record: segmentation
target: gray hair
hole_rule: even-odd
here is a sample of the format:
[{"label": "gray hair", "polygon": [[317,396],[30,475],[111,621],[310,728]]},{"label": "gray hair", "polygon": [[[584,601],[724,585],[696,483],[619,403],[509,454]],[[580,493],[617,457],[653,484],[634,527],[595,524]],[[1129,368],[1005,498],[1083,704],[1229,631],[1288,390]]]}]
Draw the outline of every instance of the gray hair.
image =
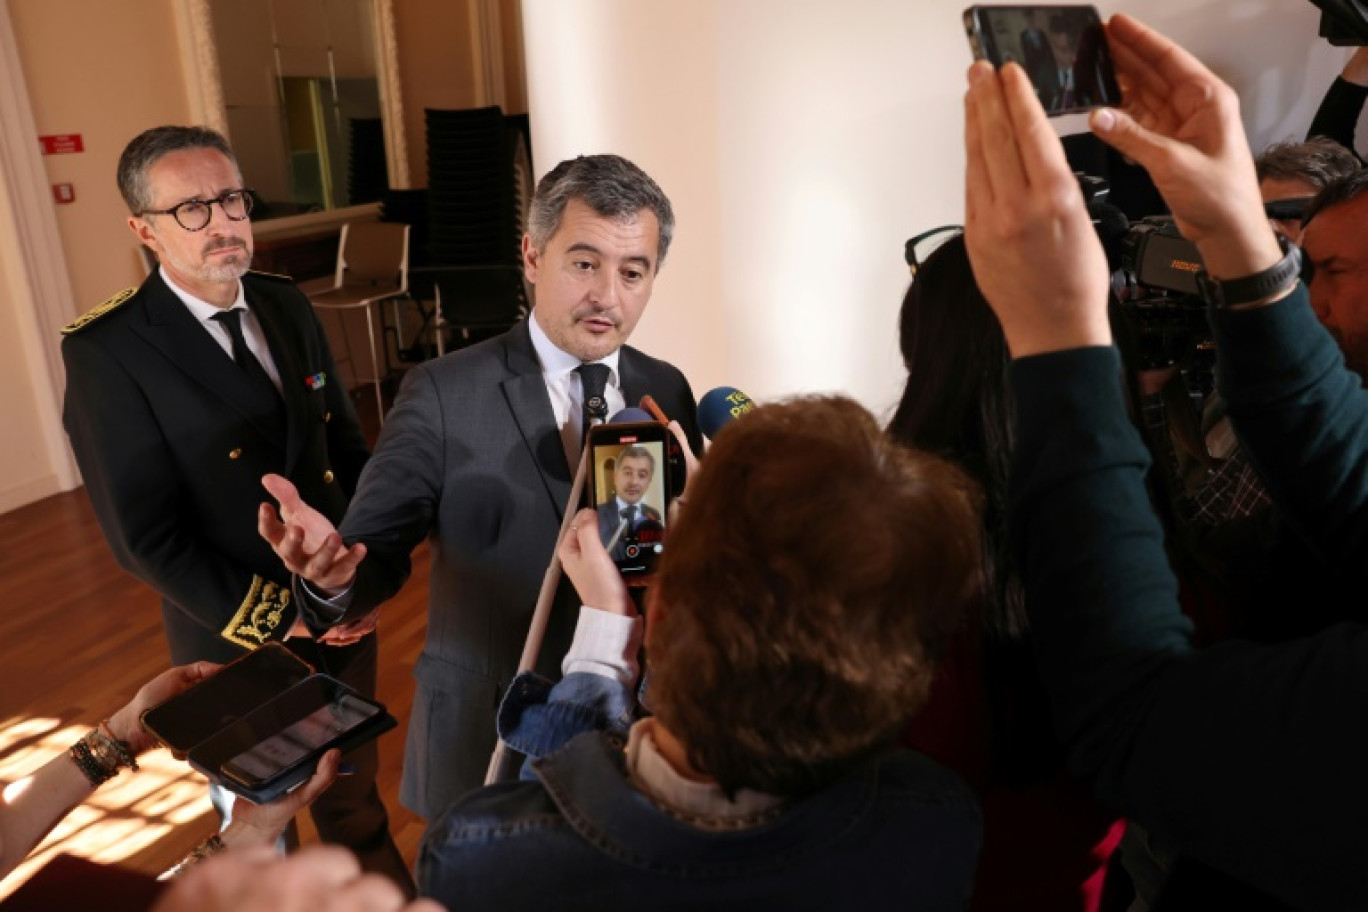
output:
[{"label": "gray hair", "polygon": [[632,459],[644,459],[648,461],[653,475],[655,470],[655,458],[651,452],[643,446],[639,445],[632,445],[623,449],[618,456],[617,465],[620,467],[625,460]]},{"label": "gray hair", "polygon": [[533,246],[539,251],[544,251],[548,242],[559,228],[567,205],[572,200],[581,200],[602,217],[614,219],[629,219],[645,209],[654,214],[659,226],[658,255],[655,267],[657,272],[665,259],[674,231],[674,216],[670,202],[655,181],[633,163],[617,155],[601,154],[574,158],[562,162],[545,175],[538,184],[530,206],[527,230]]},{"label": "gray hair", "polygon": [[1305,182],[1320,190],[1342,177],[1361,169],[1361,162],[1355,153],[1334,140],[1320,135],[1303,142],[1282,142],[1270,146],[1255,159],[1257,180],[1296,180]]},{"label": "gray hair", "polygon": [[153,207],[152,193],[147,180],[148,172],[159,159],[169,153],[189,149],[207,148],[222,153],[241,172],[235,156],[224,136],[216,131],[202,126],[168,126],[156,127],[145,131],[130,141],[121,154],[118,166],[117,179],[120,192],[132,215],[138,215]]}]

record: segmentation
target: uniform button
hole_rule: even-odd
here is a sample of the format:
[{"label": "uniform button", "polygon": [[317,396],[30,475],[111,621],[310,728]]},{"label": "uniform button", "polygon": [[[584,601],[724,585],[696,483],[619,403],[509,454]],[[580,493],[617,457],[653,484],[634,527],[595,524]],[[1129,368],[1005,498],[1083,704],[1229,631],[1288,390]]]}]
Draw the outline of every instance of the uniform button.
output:
[{"label": "uniform button", "polygon": [[323,481],[326,483],[332,483],[335,477],[332,470],[326,470],[323,475]]},{"label": "uniform button", "polygon": [[240,458],[242,454],[242,448],[234,448],[229,452],[228,457],[232,460],[236,460]]},{"label": "uniform button", "polygon": [[323,420],[325,423],[330,421],[332,416],[330,411],[324,413]]}]

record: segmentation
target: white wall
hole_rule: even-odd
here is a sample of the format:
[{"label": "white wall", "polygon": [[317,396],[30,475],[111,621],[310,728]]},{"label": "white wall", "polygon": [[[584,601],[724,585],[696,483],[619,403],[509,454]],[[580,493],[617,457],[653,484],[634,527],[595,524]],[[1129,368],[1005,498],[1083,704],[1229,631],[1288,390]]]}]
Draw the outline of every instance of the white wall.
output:
[{"label": "white wall", "polygon": [[671,359],[689,375],[698,393],[725,382],[734,327],[716,325],[722,314],[745,315],[745,308],[723,306],[724,260],[734,255],[723,247],[720,227],[732,218],[721,208],[722,167],[731,157],[732,141],[721,133],[718,35],[721,26],[712,0],[674,2],[621,0],[523,0],[523,23],[534,163],[539,177],[560,161],[581,154],[614,152],[633,160],[655,179],[670,198],[676,217],[676,235],[646,314],[633,339],[647,352]]},{"label": "white wall", "polygon": [[[615,151],[635,160],[659,181],[678,209],[679,236],[634,343],[681,366],[699,392],[727,382],[762,398],[802,391],[844,390],[883,414],[898,400],[903,375],[896,342],[897,311],[907,282],[902,241],[924,228],[962,219],[962,90],[969,54],[960,24],[961,0],[522,0],[529,95],[538,172],[578,152]],[[1318,11],[1305,0],[1131,0],[1099,4],[1103,13],[1132,12],[1179,40],[1238,88],[1254,146],[1304,133],[1319,100],[1347,55],[1316,38]]]}]

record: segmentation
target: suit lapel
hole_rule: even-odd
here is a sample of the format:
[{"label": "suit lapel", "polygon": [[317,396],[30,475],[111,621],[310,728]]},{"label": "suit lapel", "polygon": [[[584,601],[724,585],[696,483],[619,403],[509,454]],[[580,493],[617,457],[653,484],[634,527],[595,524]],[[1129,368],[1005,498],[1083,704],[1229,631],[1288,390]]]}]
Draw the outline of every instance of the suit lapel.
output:
[{"label": "suit lapel", "polygon": [[639,364],[634,350],[624,345],[619,352],[619,368],[622,392],[627,407],[639,407],[641,397],[654,394]]},{"label": "suit lapel", "polygon": [[568,466],[540,365],[530,338],[530,333],[524,320],[503,336],[508,376],[500,383],[503,393],[523,439],[529,450],[558,517],[562,516],[571,492],[573,479]]},{"label": "suit lapel", "polygon": [[263,329],[279,377],[287,416],[286,455],[285,470],[287,474],[292,471],[303,449],[307,432],[308,400],[304,378],[309,374],[300,359],[304,347],[295,337],[293,329],[282,310],[260,292],[244,282],[244,290],[248,304]]},{"label": "suit lapel", "polygon": [[159,271],[154,271],[142,285],[146,323],[134,322],[132,329],[190,378],[240,413],[261,433],[283,445],[277,428],[262,419],[255,407],[251,388],[243,382],[237,366],[160,277]]}]

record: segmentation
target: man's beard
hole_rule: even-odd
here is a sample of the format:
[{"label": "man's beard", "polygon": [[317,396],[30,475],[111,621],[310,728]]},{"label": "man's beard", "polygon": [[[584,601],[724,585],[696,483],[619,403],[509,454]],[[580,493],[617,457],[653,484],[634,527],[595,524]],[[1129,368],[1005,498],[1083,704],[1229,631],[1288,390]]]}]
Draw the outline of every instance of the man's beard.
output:
[{"label": "man's beard", "polygon": [[206,257],[214,250],[234,247],[242,252],[231,259],[214,263],[205,261],[195,264],[184,261],[166,252],[162,254],[181,272],[192,276],[201,281],[213,283],[234,281],[239,279],[250,270],[251,252],[244,241],[229,241],[228,243],[214,242],[207,244],[201,254]]}]

